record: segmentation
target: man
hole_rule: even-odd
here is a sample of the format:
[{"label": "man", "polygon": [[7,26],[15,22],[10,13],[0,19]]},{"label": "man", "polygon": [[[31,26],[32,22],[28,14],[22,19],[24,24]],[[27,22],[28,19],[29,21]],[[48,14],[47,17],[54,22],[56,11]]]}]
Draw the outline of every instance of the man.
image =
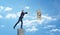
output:
[{"label": "man", "polygon": [[16,25],[21,21],[21,28],[22,30],[23,23],[22,18],[23,20],[24,15],[28,13],[26,12],[22,12],[25,10],[22,10],[21,14],[18,21],[14,26],[13,28],[15,29]]}]

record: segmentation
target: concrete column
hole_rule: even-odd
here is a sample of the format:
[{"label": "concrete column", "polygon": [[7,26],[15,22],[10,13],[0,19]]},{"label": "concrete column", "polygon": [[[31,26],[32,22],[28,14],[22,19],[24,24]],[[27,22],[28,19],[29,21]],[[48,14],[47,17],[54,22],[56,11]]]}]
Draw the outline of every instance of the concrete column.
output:
[{"label": "concrete column", "polygon": [[17,35],[24,35],[24,29],[17,29]]}]

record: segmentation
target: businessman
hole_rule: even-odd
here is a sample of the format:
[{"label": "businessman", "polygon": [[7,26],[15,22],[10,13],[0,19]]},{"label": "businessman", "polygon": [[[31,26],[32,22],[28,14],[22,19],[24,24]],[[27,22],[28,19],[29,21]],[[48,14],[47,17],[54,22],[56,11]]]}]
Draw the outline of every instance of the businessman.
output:
[{"label": "businessman", "polygon": [[21,14],[18,21],[14,26],[13,28],[15,29],[16,25],[21,21],[21,28],[22,30],[23,22],[23,18],[26,13],[27,15],[27,12],[22,12],[25,10],[22,10]]}]

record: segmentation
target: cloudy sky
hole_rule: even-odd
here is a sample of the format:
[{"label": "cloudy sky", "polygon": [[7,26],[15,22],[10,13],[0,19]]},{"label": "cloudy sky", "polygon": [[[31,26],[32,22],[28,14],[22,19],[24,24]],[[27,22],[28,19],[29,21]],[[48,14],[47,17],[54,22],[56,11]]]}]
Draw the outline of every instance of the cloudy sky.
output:
[{"label": "cloudy sky", "polygon": [[[17,28],[21,27],[20,26],[20,22],[16,27],[16,29],[13,29],[14,24],[17,22],[21,12],[21,10],[24,10],[24,12],[28,12],[29,13],[25,15],[23,19],[23,24],[24,22],[23,26],[24,24],[23,28],[25,31],[25,35],[60,35],[60,0],[0,0],[0,35],[17,35]],[[40,9],[42,13],[42,17],[40,21],[37,20],[37,16],[36,11],[39,10]]]}]

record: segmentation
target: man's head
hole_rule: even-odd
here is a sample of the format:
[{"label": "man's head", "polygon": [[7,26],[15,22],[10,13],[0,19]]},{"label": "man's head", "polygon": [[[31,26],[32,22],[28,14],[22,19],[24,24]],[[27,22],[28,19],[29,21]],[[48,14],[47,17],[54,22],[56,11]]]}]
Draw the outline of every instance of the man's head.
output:
[{"label": "man's head", "polygon": [[23,9],[22,12],[24,11]]},{"label": "man's head", "polygon": [[22,12],[23,12],[26,14],[27,14],[29,13],[25,12],[24,11],[23,9]]}]

